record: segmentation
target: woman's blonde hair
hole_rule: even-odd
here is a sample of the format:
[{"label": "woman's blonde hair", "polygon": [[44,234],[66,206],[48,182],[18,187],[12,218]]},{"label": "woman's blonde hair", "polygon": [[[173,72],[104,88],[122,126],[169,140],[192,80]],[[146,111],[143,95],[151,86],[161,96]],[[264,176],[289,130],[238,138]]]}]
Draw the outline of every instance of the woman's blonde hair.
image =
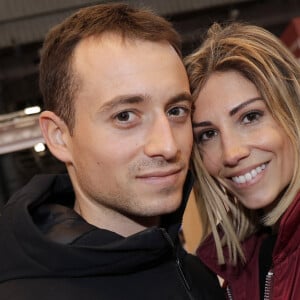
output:
[{"label": "woman's blonde hair", "polygon": [[[189,77],[193,96],[196,100],[200,90],[213,72],[225,72],[231,70],[237,71],[254,84],[257,88],[274,118],[283,129],[293,144],[295,155],[295,167],[293,177],[289,186],[284,192],[281,199],[273,210],[262,217],[258,211],[248,209],[244,206],[222,186],[210,176],[203,165],[200,152],[196,144],[193,151],[192,167],[196,178],[195,187],[195,192],[204,227],[204,238],[211,230],[215,239],[219,263],[229,263],[236,264],[238,260],[245,261],[244,255],[240,243],[252,233],[258,230],[262,223],[267,226],[272,226],[277,223],[280,218],[290,205],[299,189],[300,175],[299,159],[300,139],[300,66],[298,61],[281,42],[272,34],[266,30],[257,26],[239,23],[232,23],[224,26],[214,23],[207,32],[207,37],[199,48],[185,59],[185,62]],[[229,254],[228,262],[224,257],[222,249],[226,244]]]}]

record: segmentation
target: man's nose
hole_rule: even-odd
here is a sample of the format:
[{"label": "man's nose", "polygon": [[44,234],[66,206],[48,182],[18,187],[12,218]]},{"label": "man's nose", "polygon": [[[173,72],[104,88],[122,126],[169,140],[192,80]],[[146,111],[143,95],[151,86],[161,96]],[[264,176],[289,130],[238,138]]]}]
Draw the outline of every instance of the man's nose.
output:
[{"label": "man's nose", "polygon": [[174,133],[174,129],[168,118],[165,114],[156,118],[151,125],[150,130],[149,128],[148,134],[144,148],[145,154],[150,157],[162,157],[166,160],[172,160],[178,157],[179,152],[179,148],[176,141]]}]

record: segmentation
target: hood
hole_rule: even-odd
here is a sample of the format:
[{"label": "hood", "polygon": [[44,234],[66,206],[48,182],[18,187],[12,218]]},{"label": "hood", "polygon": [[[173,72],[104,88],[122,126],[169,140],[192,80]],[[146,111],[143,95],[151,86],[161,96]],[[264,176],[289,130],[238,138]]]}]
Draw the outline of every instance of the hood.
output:
[{"label": "hood", "polygon": [[76,277],[106,274],[119,274],[137,271],[159,263],[174,252],[174,244],[178,244],[178,231],[181,225],[182,217],[193,182],[189,172],[184,188],[182,204],[178,210],[173,213],[162,217],[162,226],[150,228],[126,238],[112,232],[98,228],[85,222],[80,216],[73,211],[74,194],[70,180],[67,175],[42,175],[36,176],[22,189],[13,196],[5,207],[0,218],[0,243],[2,250],[0,261],[1,268],[0,281],[5,281],[11,279],[31,277],[60,277],[71,276]]}]

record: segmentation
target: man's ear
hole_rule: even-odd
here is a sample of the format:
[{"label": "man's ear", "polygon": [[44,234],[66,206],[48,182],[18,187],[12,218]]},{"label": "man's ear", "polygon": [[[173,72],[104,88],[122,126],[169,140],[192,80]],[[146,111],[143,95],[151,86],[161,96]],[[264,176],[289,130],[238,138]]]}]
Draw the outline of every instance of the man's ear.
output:
[{"label": "man's ear", "polygon": [[41,130],[47,146],[51,152],[56,158],[65,163],[71,162],[72,158],[71,149],[69,149],[69,145],[70,135],[69,130],[67,126],[64,121],[59,118],[56,114],[50,111],[44,111],[40,114],[39,121]]}]

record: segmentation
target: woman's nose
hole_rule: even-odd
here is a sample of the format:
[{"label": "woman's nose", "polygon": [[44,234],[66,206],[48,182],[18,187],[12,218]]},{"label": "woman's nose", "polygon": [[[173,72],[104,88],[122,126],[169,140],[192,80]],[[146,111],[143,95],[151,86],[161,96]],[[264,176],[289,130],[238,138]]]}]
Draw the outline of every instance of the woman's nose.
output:
[{"label": "woman's nose", "polygon": [[222,154],[223,162],[224,166],[233,166],[237,165],[239,161],[248,156],[249,156],[250,152],[248,145],[245,143],[242,137],[232,134],[231,135],[227,135],[223,137],[222,144]]}]

